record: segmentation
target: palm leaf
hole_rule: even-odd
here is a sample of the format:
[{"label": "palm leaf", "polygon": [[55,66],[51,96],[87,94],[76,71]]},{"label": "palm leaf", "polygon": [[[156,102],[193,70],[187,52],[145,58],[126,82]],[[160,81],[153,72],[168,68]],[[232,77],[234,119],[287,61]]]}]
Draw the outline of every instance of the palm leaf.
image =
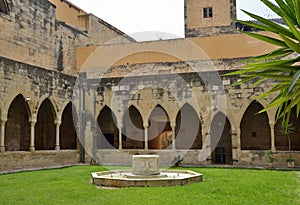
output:
[{"label": "palm leaf", "polygon": [[[276,5],[269,0],[260,0],[284,20],[287,26],[283,26],[264,18],[248,12],[244,11],[246,14],[260,22],[261,23],[239,21],[240,23],[273,33],[278,34],[278,38],[259,33],[241,32],[249,36],[279,47],[270,52],[244,61],[246,64],[242,70],[237,70],[225,75],[238,75],[242,77],[241,81],[234,83],[235,86],[246,82],[254,86],[256,86],[270,79],[274,84],[273,88],[259,95],[257,99],[263,99],[268,97],[272,98],[271,102],[259,113],[264,112],[270,109],[277,108],[276,121],[280,118],[284,121],[284,125],[288,125],[292,109],[296,107],[298,117],[300,113],[300,65],[295,64],[300,62],[300,57],[288,56],[291,54],[300,54],[300,0],[276,0]],[[291,59],[284,60],[283,57],[287,57]]]},{"label": "palm leaf", "polygon": [[298,28],[300,28],[300,1],[297,0],[293,0],[295,11],[297,22]]},{"label": "palm leaf", "polygon": [[266,42],[277,46],[284,47],[288,47],[285,42],[272,37],[267,36],[260,34],[254,33],[244,32],[240,32],[245,34],[247,35],[255,38]]},{"label": "palm leaf", "polygon": [[283,18],[283,17],[290,18],[291,21],[293,21],[294,17],[293,18],[293,14],[290,10],[289,6],[285,4],[282,0],[276,0],[276,2],[278,5],[278,6],[267,0],[261,0],[264,4],[270,8],[274,13],[275,11],[275,13]]},{"label": "palm leaf", "polygon": [[[294,38],[293,34],[286,28],[282,26],[280,26],[280,25],[269,20],[254,14],[250,13],[246,11],[242,10],[245,13],[251,17],[264,24],[269,26],[272,29],[277,31],[273,33],[278,33],[291,37],[289,38]],[[254,26],[255,28],[255,25]]]},{"label": "palm leaf", "polygon": [[291,92],[294,87],[294,86],[298,80],[300,76],[300,70],[298,70],[294,75],[292,81],[288,90],[288,92]]},{"label": "palm leaf", "polygon": [[279,36],[284,40],[284,41],[291,49],[297,53],[299,53],[300,55],[300,48],[299,44],[298,44],[282,35]]}]

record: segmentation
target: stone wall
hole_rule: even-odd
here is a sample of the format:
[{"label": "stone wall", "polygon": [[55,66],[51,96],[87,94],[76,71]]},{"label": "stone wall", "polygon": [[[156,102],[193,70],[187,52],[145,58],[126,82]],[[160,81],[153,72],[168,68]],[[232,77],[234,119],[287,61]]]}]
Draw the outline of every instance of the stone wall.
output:
[{"label": "stone wall", "polygon": [[[233,22],[236,17],[236,1],[224,0],[221,1],[217,0],[185,0],[185,36],[188,37],[206,36],[226,34],[230,34],[235,32],[235,27]],[[208,7],[212,8],[212,18],[204,18],[203,9]]]},{"label": "stone wall", "polygon": [[66,75],[56,71],[53,71],[34,66],[19,62],[15,61],[2,57],[0,57],[0,61],[1,91],[0,89],[1,109],[2,115],[4,118],[8,111],[10,104],[17,95],[21,94],[25,97],[31,99],[28,101],[28,105],[30,108],[31,114],[34,114],[38,109],[42,101],[47,98],[51,98],[57,113],[61,112],[64,107],[62,107],[66,102],[70,102],[73,92],[73,87],[76,79],[72,76]]},{"label": "stone wall", "polygon": [[30,169],[40,169],[61,166],[71,165],[79,163],[79,151],[75,150],[66,150],[62,151],[43,151],[33,152],[10,152],[0,153],[0,172],[7,172]]},{"label": "stone wall", "polygon": [[[240,142],[240,124],[248,107],[257,95],[269,89],[272,84],[267,82],[254,88],[246,84],[232,88],[231,84],[239,80],[238,76],[226,77],[221,76],[227,71],[208,72],[210,71],[197,73],[190,70],[189,64],[177,63],[148,64],[132,65],[129,74],[138,67],[153,68],[152,75],[135,75],[124,77],[126,70],[122,70],[120,66],[111,69],[104,78],[89,78],[85,85],[85,106],[86,119],[85,140],[87,151],[87,162],[91,161],[90,157],[101,159],[104,164],[130,164],[128,154],[158,153],[162,152],[162,162],[166,164],[179,155],[183,158],[183,164],[190,165],[207,165],[212,163],[210,155],[212,151],[210,144],[210,126],[213,119],[219,112],[223,112],[230,124],[232,143],[232,163],[238,165],[265,166],[264,150],[242,150]],[[133,150],[127,149],[119,150],[117,146],[115,149],[97,150],[93,149],[93,137],[97,136],[97,126],[94,122],[104,107],[108,106],[115,115],[117,120],[115,126],[121,130],[123,116],[127,109],[133,105],[141,115],[143,122],[143,126],[147,127],[149,117],[154,107],[158,105],[164,108],[170,120],[171,127],[176,127],[176,115],[185,103],[189,104],[195,109],[202,127],[202,149],[192,150],[157,150],[153,149],[145,150],[141,149]],[[45,99],[49,99],[55,110],[55,120],[62,119],[62,113],[74,94],[78,94],[75,86],[75,78],[55,71],[51,71],[1,57],[0,61],[2,78],[1,85],[2,89],[0,93],[1,105],[1,123],[5,122],[11,103],[16,96],[20,94],[26,98],[31,98],[28,102],[29,111],[29,120],[36,115],[40,106]],[[43,167],[75,163],[79,162],[79,146],[74,150],[61,150],[36,151],[2,152],[0,155],[1,171],[14,169]],[[239,59],[230,59],[214,63],[218,66],[224,68],[239,64]],[[285,166],[285,159],[287,152],[277,152],[278,160],[276,166]],[[267,111],[270,126],[274,125],[275,111]],[[204,66],[205,62],[194,62],[194,66]],[[260,102],[264,107],[271,99],[266,99]],[[298,160],[299,151],[293,151],[293,156]],[[222,106],[214,108],[219,102],[226,105],[226,109]],[[71,102],[78,107],[77,100]],[[10,164],[8,160],[17,162]],[[94,73],[89,77],[98,75]],[[298,161],[295,165],[299,166]],[[178,73],[174,73],[175,69]]]},{"label": "stone wall", "polygon": [[54,5],[46,0],[37,1],[27,0],[23,1],[17,0],[11,4],[11,11],[8,15],[2,14],[0,16],[0,23],[1,27],[0,32],[1,37],[0,41],[1,45],[0,51],[0,55],[11,59],[44,68],[61,71],[73,74],[76,67],[76,46],[81,46],[85,45],[89,42],[89,38],[87,34],[79,30],[64,24],[56,20],[55,15],[56,9]]},{"label": "stone wall", "polygon": [[76,25],[72,25],[60,20],[56,20],[56,6],[47,0],[34,1],[32,0],[15,0],[10,5],[10,12],[7,14],[0,12],[0,37],[0,56],[1,56],[32,65],[52,70],[56,70],[68,74],[75,75],[78,71],[76,67],[76,48],[89,45],[92,43],[97,45],[115,38],[121,36],[118,42],[130,42],[134,40],[130,38],[122,36],[123,33],[108,24],[103,24],[103,22],[92,15],[87,15],[88,21],[88,29],[81,28]]},{"label": "stone wall", "polygon": [[[88,124],[94,126],[88,126],[87,130],[91,130],[93,134],[86,135],[87,151],[91,156],[94,155],[104,162],[115,164],[130,163],[123,158],[117,159],[118,153],[122,156],[132,152],[142,153],[155,152],[161,152],[154,149],[141,149],[133,150],[123,149],[121,150],[117,147],[120,146],[118,133],[115,135],[114,142],[119,144],[115,145],[116,156],[111,154],[112,158],[104,153],[110,153],[109,150],[94,150],[91,139],[100,135],[98,126],[94,119],[100,116],[101,110],[105,107],[109,107],[116,118],[114,122],[116,128],[120,130],[124,129],[123,117],[129,107],[134,106],[138,111],[142,117],[144,129],[150,129],[148,123],[152,110],[158,105],[164,109],[169,117],[172,130],[176,127],[176,117],[183,105],[187,104],[191,105],[199,117],[202,129],[202,150],[188,152],[177,149],[173,150],[169,147],[166,151],[166,157],[162,159],[170,162],[177,153],[188,153],[184,157],[184,164],[199,165],[214,164],[213,159],[210,155],[214,148],[211,145],[211,123],[219,113],[223,113],[228,120],[231,138],[232,158],[231,164],[242,165],[252,165],[265,166],[264,152],[268,149],[276,149],[273,129],[276,111],[272,110],[268,111],[264,114],[266,117],[255,120],[256,125],[254,127],[247,122],[242,122],[243,117],[258,95],[266,91],[272,87],[272,82],[267,81],[253,88],[250,84],[244,84],[240,86],[232,87],[231,85],[239,79],[239,76],[224,77],[223,74],[227,72],[225,68],[238,67],[240,59],[222,59],[224,60],[214,62],[216,71],[208,71],[210,67],[203,61],[196,61],[191,64],[185,63],[151,63],[123,66],[112,67],[104,74],[94,72],[88,73],[86,96],[86,106],[85,111],[89,114]],[[250,127],[242,129],[250,129],[258,134],[256,139],[258,146],[260,141],[265,142],[261,147],[255,148],[263,150],[243,150],[241,146],[241,123]],[[261,106],[265,107],[272,98],[267,98],[259,102]],[[196,69],[200,68],[204,71],[198,73],[193,71],[192,67]],[[249,140],[252,140],[251,132],[246,134]],[[266,123],[263,127],[259,125],[262,119]],[[283,152],[277,156],[283,158],[286,152]],[[282,160],[276,165],[284,166]],[[127,141],[123,141],[125,148]],[[147,70],[147,73],[142,71]]]},{"label": "stone wall", "polygon": [[15,61],[0,56],[0,80],[1,88],[0,93],[1,127],[2,133],[0,137],[1,141],[0,168],[1,171],[16,169],[22,169],[42,167],[47,167],[61,165],[77,163],[79,162],[79,141],[77,147],[73,147],[74,150],[68,150],[36,151],[30,152],[29,142],[26,142],[26,147],[21,147],[19,152],[11,151],[5,151],[4,143],[6,141],[3,135],[7,130],[6,136],[15,135],[13,129],[5,129],[5,124],[10,117],[8,116],[12,101],[21,94],[23,102],[27,105],[28,111],[28,118],[24,119],[29,124],[31,124],[37,120],[37,114],[41,105],[45,99],[49,99],[54,109],[54,122],[60,122],[67,104],[71,102],[75,80],[75,78],[56,71],[52,71]]},{"label": "stone wall", "polygon": [[215,26],[215,27],[197,28],[186,28],[185,32],[185,36],[187,37],[204,36],[223,35],[226,34],[233,34],[237,33],[235,27],[233,26]]},{"label": "stone wall", "polygon": [[89,24],[90,24],[88,31],[91,39],[90,45],[94,45],[113,44],[120,44],[127,43],[136,42],[134,39],[119,30],[101,19],[96,16],[92,14],[89,15],[90,20]]}]

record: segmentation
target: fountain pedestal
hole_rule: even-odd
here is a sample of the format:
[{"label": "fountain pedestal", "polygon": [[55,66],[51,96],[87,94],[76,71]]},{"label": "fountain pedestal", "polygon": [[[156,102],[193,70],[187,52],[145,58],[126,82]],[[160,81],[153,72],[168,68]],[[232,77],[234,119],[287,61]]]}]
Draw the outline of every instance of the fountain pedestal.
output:
[{"label": "fountain pedestal", "polygon": [[158,175],[159,173],[159,155],[134,155],[133,158],[133,162],[132,167],[133,169],[132,174],[137,175],[147,176],[150,175]]},{"label": "fountain pedestal", "polygon": [[202,174],[197,173],[192,171],[184,170],[159,170],[159,155],[133,155],[133,161],[132,170],[116,170],[110,171],[96,172],[92,173],[93,183],[99,186],[110,187],[126,187],[163,186],[180,186],[196,182],[202,182]]}]

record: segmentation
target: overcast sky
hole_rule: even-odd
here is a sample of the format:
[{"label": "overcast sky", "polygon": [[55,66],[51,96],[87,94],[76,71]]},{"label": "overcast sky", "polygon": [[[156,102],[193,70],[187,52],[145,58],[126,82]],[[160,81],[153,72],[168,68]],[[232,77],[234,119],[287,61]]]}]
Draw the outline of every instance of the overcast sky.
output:
[{"label": "overcast sky", "polygon": [[[165,39],[175,37],[181,38],[184,37],[184,0],[68,0],[88,13],[92,13],[100,18],[116,27],[127,34],[131,35],[138,40]],[[265,6],[258,0],[237,0],[237,15],[238,19],[250,19],[239,10],[242,9],[267,17],[273,17]]]}]

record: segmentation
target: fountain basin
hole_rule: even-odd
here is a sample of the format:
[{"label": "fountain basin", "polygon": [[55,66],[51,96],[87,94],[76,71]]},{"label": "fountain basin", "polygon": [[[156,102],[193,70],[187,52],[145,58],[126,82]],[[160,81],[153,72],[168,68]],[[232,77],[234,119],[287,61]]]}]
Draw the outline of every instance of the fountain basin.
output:
[{"label": "fountain basin", "polygon": [[138,175],[132,174],[132,171],[128,170],[113,170],[115,171],[110,171],[96,172],[92,173],[92,177],[93,183],[99,186],[112,187],[121,187],[119,188],[128,187],[142,187],[165,186],[180,186],[185,185],[196,182],[201,182],[203,179],[202,174],[187,170],[160,170],[159,174],[155,175]]},{"label": "fountain basin", "polygon": [[96,172],[92,173],[92,177],[93,183],[99,186],[112,187],[141,187],[164,186],[175,186],[184,185],[196,182],[202,182],[202,174],[197,173],[192,171],[182,170],[159,170],[159,155],[133,155],[132,157],[133,161],[132,170],[118,170],[110,171]]}]

